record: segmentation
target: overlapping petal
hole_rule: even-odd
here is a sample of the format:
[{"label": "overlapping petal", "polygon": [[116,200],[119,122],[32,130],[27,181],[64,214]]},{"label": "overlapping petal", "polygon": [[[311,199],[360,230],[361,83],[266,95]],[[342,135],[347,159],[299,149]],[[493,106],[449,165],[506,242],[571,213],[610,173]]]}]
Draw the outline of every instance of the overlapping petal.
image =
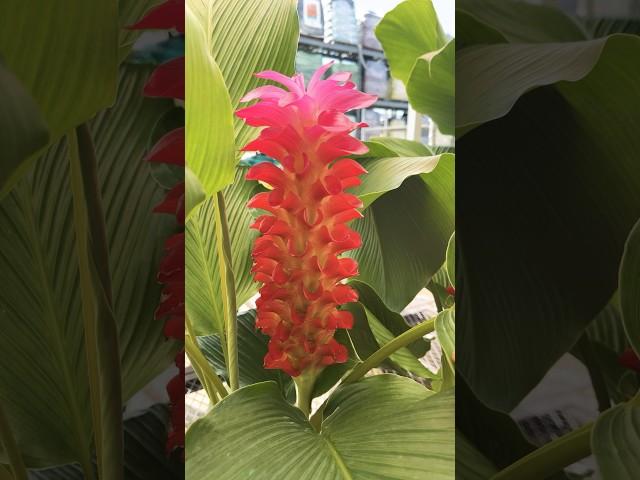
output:
[{"label": "overlapping petal", "polygon": [[263,283],[257,305],[256,326],[270,337],[268,352],[264,360],[265,367],[279,369],[295,377],[310,369],[317,371],[331,364],[345,362],[348,357],[348,349],[334,339],[336,328],[352,328],[354,317],[347,311],[338,309],[342,304],[357,301],[357,292],[342,281],[358,274],[358,265],[352,258],[340,258],[341,253],[361,246],[360,236],[346,224],[363,215],[357,210],[363,206],[360,199],[344,190],[359,184],[359,177],[366,170],[354,160],[341,157],[367,152],[365,145],[350,134],[365,124],[354,122],[345,114],[348,110],[370,106],[377,98],[356,90],[347,73],[339,73],[323,78],[331,63],[315,72],[306,88],[301,74],[290,77],[271,71],[258,73],[257,77],[277,82],[284,87],[262,86],[248,93],[242,101],[259,101],[236,112],[250,125],[264,127],[258,138],[247,145],[243,150],[258,150],[277,159],[283,168],[267,163],[259,163],[248,171],[246,179],[260,181],[272,187],[271,191],[258,193],[248,203],[248,207],[266,211],[250,226],[262,234],[254,243],[252,270],[255,280]]}]

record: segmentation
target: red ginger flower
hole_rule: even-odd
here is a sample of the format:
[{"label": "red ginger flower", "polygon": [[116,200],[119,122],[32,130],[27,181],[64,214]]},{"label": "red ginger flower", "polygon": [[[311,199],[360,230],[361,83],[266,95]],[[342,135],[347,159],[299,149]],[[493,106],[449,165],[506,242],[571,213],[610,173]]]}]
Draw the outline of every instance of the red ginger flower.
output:
[{"label": "red ginger flower", "polygon": [[354,160],[340,157],[366,153],[367,147],[349,133],[366,124],[353,122],[344,114],[348,110],[370,106],[377,98],[357,91],[348,73],[336,73],[325,79],[321,79],[332,64],[327,64],[316,71],[305,89],[303,76],[299,74],[290,77],[271,71],[259,72],[256,77],[276,81],[289,90],[270,85],[260,87],[247,94],[241,101],[260,100],[256,103],[235,113],[249,125],[265,127],[257,139],[245,146],[243,150],[260,151],[278,160],[282,165],[282,169],[270,163],[259,163],[248,171],[246,179],[259,180],[271,186],[272,191],[256,194],[247,205],[270,213],[259,216],[251,227],[263,233],[255,242],[253,252],[253,272],[255,280],[263,283],[258,301],[256,326],[271,338],[264,361],[265,368],[280,369],[295,377],[306,371],[317,372],[330,364],[346,362],[348,355],[346,347],[333,339],[336,328],[352,328],[353,318],[349,312],[337,309],[340,305],[357,300],[357,292],[340,281],[358,274],[357,262],[350,258],[339,258],[343,252],[357,248],[362,243],[359,234],[347,226],[347,222],[362,216],[358,209],[363,205],[357,197],[344,190],[360,184],[359,176],[366,170]]},{"label": "red ginger flower", "polygon": [[[166,337],[184,341],[185,302],[184,283],[185,274],[184,267],[185,183],[181,181],[167,193],[163,201],[154,208],[155,213],[175,215],[176,220],[182,231],[171,236],[165,241],[165,255],[161,262],[157,277],[158,281],[164,285],[159,305],[155,313],[156,319],[164,319],[164,333]],[[171,407],[171,425],[166,446],[169,453],[181,448],[181,455],[184,460],[184,437],[185,385],[184,350],[180,350],[174,359],[179,372],[172,378],[167,386]],[[184,57],[180,57],[163,64],[156,68],[145,85],[144,95],[150,97],[163,97],[184,99]],[[175,29],[184,34],[184,0],[168,0],[149,11],[139,22],[128,28],[135,29]],[[184,128],[177,128],[164,135],[151,150],[145,160],[154,163],[162,163],[185,166],[184,144],[185,132]]]}]

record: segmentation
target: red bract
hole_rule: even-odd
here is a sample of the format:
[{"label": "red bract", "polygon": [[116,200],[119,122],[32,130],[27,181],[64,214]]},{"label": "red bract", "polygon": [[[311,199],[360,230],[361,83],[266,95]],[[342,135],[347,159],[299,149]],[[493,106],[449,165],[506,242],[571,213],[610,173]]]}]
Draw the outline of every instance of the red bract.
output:
[{"label": "red bract", "polygon": [[145,29],[160,29],[165,30],[174,29],[183,34],[185,30],[185,4],[184,0],[167,0],[166,2],[153,8],[137,23],[127,28],[140,30]]},{"label": "red bract", "polygon": [[640,359],[632,349],[628,348],[619,356],[618,360],[621,365],[625,367],[640,373]]},{"label": "red bract", "polygon": [[327,64],[316,71],[306,88],[301,74],[290,77],[271,71],[259,72],[256,77],[276,81],[287,89],[269,85],[260,87],[247,94],[241,101],[260,101],[235,113],[248,124],[264,128],[257,139],[245,146],[243,150],[260,151],[278,160],[283,168],[267,163],[259,163],[248,171],[246,179],[259,180],[271,186],[272,191],[256,194],[247,206],[269,212],[258,217],[252,227],[262,233],[253,246],[253,271],[255,280],[263,283],[257,303],[257,327],[270,337],[268,352],[264,360],[265,368],[280,369],[295,377],[306,371],[318,371],[330,364],[346,362],[348,350],[334,339],[336,328],[352,328],[353,318],[349,312],[337,309],[340,305],[358,300],[357,293],[341,281],[358,274],[357,262],[350,258],[339,258],[342,253],[359,247],[361,243],[359,234],[347,226],[347,222],[362,216],[358,209],[363,206],[358,197],[344,191],[359,184],[364,168],[354,160],[340,157],[367,152],[366,146],[349,133],[365,124],[352,122],[344,113],[349,110],[368,107],[375,102],[376,97],[357,91],[348,73],[336,73],[326,79],[322,78],[332,64]]},{"label": "red bract", "polygon": [[[154,317],[165,320],[164,333],[167,338],[184,340],[184,311],[185,305],[184,282],[184,231],[169,237],[165,243],[165,255],[161,262],[157,278],[164,285],[161,296],[160,304],[156,310]],[[167,450],[170,452],[178,448],[184,448],[185,375],[184,370],[184,350],[176,355],[176,362],[179,372],[166,386],[171,405],[171,428],[167,442]],[[164,97],[184,99],[184,83],[185,77],[184,56],[162,64],[153,72],[144,88],[144,95],[152,97]],[[129,28],[136,29],[175,29],[184,33],[184,0],[169,0],[154,8],[139,22]],[[171,164],[181,166],[185,165],[184,141],[185,137],[184,128],[178,128],[164,135],[151,150],[146,159],[150,162]],[[185,182],[180,182],[171,189],[153,211],[159,213],[175,215],[178,225],[184,227]]]}]

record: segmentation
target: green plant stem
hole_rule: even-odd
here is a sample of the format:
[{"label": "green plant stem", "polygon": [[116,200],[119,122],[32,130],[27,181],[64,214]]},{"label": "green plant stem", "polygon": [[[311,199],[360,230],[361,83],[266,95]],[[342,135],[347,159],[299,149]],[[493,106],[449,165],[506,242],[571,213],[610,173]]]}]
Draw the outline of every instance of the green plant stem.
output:
[{"label": "green plant stem", "polygon": [[[105,221],[97,175],[97,161],[90,133],[85,125],[68,134],[68,142],[75,231],[83,314],[84,330],[92,413],[99,477],[103,480],[122,480],[124,473],[124,435],[123,431],[121,374],[118,331],[112,307],[111,288]],[[86,471],[93,469],[85,460],[85,475],[92,479],[93,474]]]},{"label": "green plant stem", "polygon": [[[435,326],[435,318],[422,322],[403,333],[384,345],[362,362],[358,364],[341,379],[340,385],[343,385],[355,382],[362,378],[368,371],[378,366],[391,355],[401,348],[405,347],[415,341],[434,330]],[[324,410],[328,402],[325,401],[317,411],[310,417],[310,422],[315,429],[319,431],[323,416]]]},{"label": "green plant stem", "polygon": [[591,454],[590,436],[594,423],[589,423],[537,449],[504,469],[493,476],[491,480],[537,480],[546,478],[559,471],[565,467]]},{"label": "green plant stem", "polygon": [[193,333],[192,325],[187,315],[185,315],[185,323],[187,330],[185,337],[185,348],[195,371],[210,399],[214,405],[228,394],[228,391],[203,354],[197,343],[196,337]]},{"label": "green plant stem", "polygon": [[313,391],[318,372],[314,370],[309,370],[296,377],[293,377],[296,391],[296,405],[305,415],[308,419],[311,413],[311,404],[313,397]]},{"label": "green plant stem", "polygon": [[238,389],[239,385],[238,355],[237,346],[237,315],[235,284],[232,262],[231,246],[224,197],[223,192],[217,192],[214,197],[216,232],[216,239],[221,279],[221,286],[223,299],[225,332],[227,349],[225,357],[231,391]]},{"label": "green plant stem", "polygon": [[3,448],[8,458],[13,476],[15,480],[27,480],[28,476],[26,468],[8,419],[1,404],[0,405],[0,444]]},{"label": "green plant stem", "polygon": [[579,339],[575,347],[589,373],[590,379],[597,399],[599,411],[603,412],[611,407],[611,403],[606,383],[603,375],[596,358],[589,338],[585,331]]},{"label": "green plant stem", "polygon": [[425,335],[433,331],[435,327],[435,319],[431,319],[420,323],[411,328],[384,345],[361,363],[355,366],[342,380],[342,384],[352,383],[360,379],[370,370],[380,365],[387,358],[398,350],[421,338]]}]

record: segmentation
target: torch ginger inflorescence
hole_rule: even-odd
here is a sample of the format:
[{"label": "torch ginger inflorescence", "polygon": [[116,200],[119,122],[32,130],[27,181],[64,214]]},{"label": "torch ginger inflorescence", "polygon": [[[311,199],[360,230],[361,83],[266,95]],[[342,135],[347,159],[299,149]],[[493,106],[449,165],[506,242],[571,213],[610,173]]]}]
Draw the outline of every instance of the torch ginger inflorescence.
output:
[{"label": "torch ginger inflorescence", "polygon": [[305,372],[318,372],[330,364],[346,362],[348,355],[346,347],[333,339],[336,328],[352,328],[353,316],[347,311],[337,309],[340,305],[357,300],[357,293],[341,281],[358,274],[357,262],[350,258],[340,258],[341,253],[360,247],[361,237],[346,224],[362,215],[357,209],[363,205],[358,197],[344,190],[360,184],[359,175],[366,172],[360,164],[344,156],[366,153],[367,147],[349,133],[365,124],[352,122],[344,113],[350,110],[370,106],[377,97],[357,91],[348,73],[338,73],[322,78],[332,64],[327,64],[315,72],[306,89],[303,76],[299,74],[290,77],[271,71],[259,72],[256,77],[281,83],[287,90],[270,85],[260,87],[247,94],[241,101],[246,102],[259,99],[257,103],[236,112],[250,126],[264,127],[258,138],[244,147],[244,151],[259,151],[278,160],[282,168],[267,162],[257,164],[248,171],[246,179],[262,181],[272,187],[271,191],[259,193],[250,200],[249,207],[263,210],[270,213],[259,216],[252,226],[263,234],[255,242],[253,252],[253,272],[255,280],[263,283],[257,303],[257,327],[270,337],[268,352],[264,360],[265,368],[281,369],[295,378]]}]

